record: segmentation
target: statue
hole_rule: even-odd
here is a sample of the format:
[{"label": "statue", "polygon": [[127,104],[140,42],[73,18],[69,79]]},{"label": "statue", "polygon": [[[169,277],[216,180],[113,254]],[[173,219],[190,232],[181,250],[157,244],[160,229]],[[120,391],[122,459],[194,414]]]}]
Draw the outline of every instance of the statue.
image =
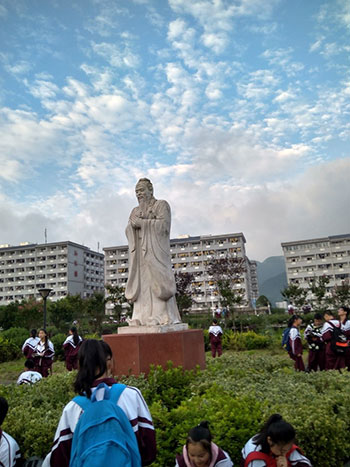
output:
[{"label": "statue", "polygon": [[170,252],[170,236],[171,212],[169,204],[164,200],[156,200],[153,195],[153,186],[150,180],[146,178],[142,178],[137,182],[135,190],[139,205],[132,210],[126,230],[129,247],[129,274],[125,292],[126,298],[134,305],[132,318],[129,322],[129,326],[143,326],[166,325],[181,323],[180,317],[175,298],[176,288],[175,280],[171,265]]}]

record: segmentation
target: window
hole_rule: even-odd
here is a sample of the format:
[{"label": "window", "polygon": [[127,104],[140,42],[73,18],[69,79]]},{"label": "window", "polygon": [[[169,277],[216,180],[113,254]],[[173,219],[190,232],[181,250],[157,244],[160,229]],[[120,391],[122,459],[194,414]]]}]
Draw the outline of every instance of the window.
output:
[{"label": "window", "polygon": [[74,271],[74,277],[78,277],[78,272],[76,271]]}]

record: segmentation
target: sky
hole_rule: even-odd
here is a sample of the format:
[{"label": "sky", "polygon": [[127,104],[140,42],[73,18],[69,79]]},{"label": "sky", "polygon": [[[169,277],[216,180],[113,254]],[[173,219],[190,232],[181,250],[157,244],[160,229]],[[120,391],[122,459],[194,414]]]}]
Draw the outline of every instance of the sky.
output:
[{"label": "sky", "polygon": [[125,229],[131,209],[137,204],[134,189],[138,178],[147,177],[153,182],[155,198],[169,201],[172,212],[171,239],[187,233],[192,236],[244,232],[248,257],[260,261],[270,256],[282,255],[281,242],[350,233],[350,3],[345,0],[0,0],[0,244],[17,245],[21,242],[44,243],[46,228],[48,242],[68,240],[86,245],[93,250],[127,244]]}]

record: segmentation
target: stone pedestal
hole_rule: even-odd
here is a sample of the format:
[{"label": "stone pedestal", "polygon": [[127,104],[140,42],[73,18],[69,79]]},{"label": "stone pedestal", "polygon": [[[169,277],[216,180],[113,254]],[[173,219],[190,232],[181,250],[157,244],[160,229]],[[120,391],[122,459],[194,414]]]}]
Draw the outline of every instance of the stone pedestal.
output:
[{"label": "stone pedestal", "polygon": [[163,325],[141,326],[127,326],[118,328],[118,335],[123,334],[155,334],[181,331],[188,330],[188,323],[176,323],[178,324]]},{"label": "stone pedestal", "polygon": [[205,368],[204,336],[202,330],[183,330],[172,332],[118,334],[104,335],[103,338],[110,346],[112,350],[114,359],[114,375],[126,375],[130,374],[137,375],[141,373],[147,374],[151,364],[160,365],[165,369],[168,361],[171,360],[175,366],[181,366],[186,370],[194,369],[198,364],[202,370]]}]

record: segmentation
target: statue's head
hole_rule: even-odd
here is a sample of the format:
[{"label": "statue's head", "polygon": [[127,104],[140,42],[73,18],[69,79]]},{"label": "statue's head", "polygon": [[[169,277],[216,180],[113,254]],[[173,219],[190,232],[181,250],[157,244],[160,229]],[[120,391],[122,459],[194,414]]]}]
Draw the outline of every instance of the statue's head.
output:
[{"label": "statue's head", "polygon": [[150,200],[153,196],[153,186],[151,182],[148,178],[141,178],[137,183],[135,188],[136,196],[139,202],[141,201],[139,200]]}]

